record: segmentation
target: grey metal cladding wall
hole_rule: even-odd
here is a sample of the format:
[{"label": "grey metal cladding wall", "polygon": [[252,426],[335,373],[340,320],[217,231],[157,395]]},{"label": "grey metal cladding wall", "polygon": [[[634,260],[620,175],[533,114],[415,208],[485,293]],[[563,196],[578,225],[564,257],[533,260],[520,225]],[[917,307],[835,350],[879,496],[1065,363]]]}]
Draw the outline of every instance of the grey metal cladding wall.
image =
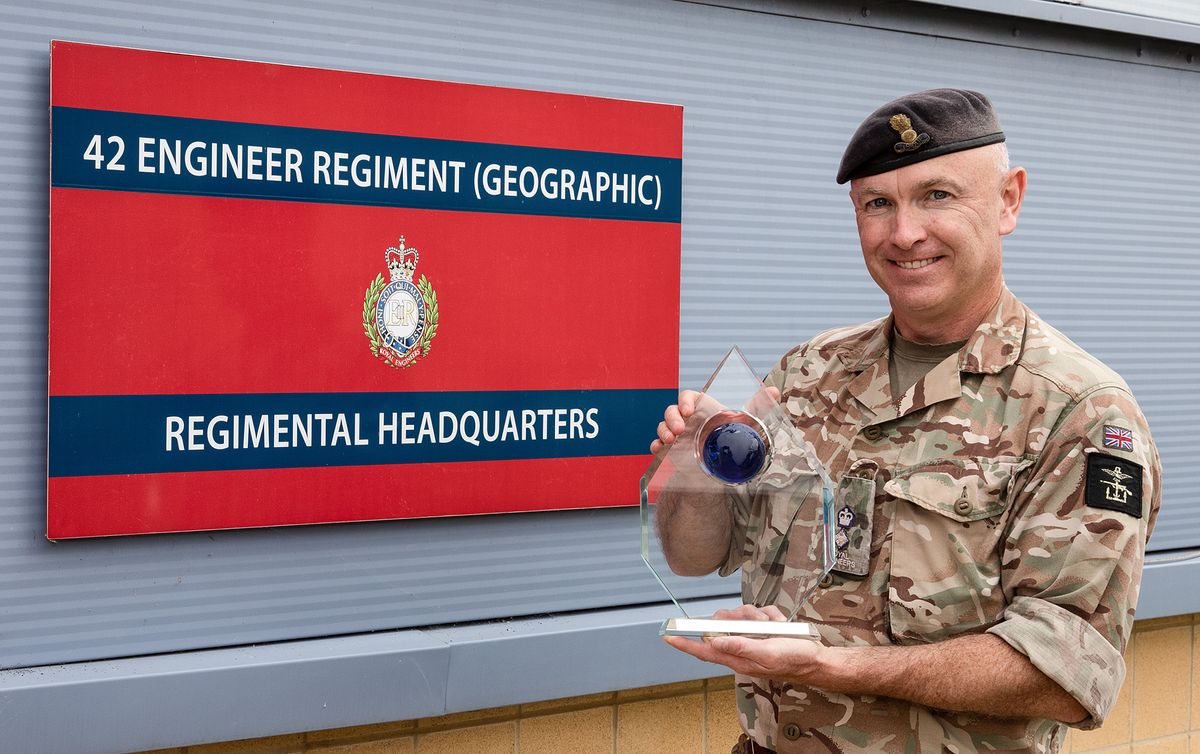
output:
[{"label": "grey metal cladding wall", "polygon": [[1078,4],[1082,6],[1184,22],[1194,24],[1200,24],[1200,8],[1194,0],[1078,0]]},{"label": "grey metal cladding wall", "polygon": [[[1034,170],[1022,228],[1007,246],[1011,286],[1051,321],[1127,375],[1147,411],[1169,468],[1168,501],[1153,545],[1168,549],[1200,543],[1199,473],[1187,464],[1186,437],[1200,415],[1187,390],[1200,357],[1195,338],[1200,308],[1191,292],[1200,278],[1193,256],[1197,162],[1190,135],[1200,117],[1200,77],[1178,71],[674,2],[465,2],[449,5],[210,0],[196,3],[64,2],[0,8],[0,274],[5,292],[0,313],[0,668],[656,601],[662,597],[636,558],[636,511],[626,509],[124,538],[51,544],[44,540],[47,65],[48,40],[60,38],[317,66],[678,103],[686,106],[681,383],[697,386],[730,343],[739,342],[761,370],[796,342],[826,327],[879,316],[886,305],[861,268],[848,201],[832,177],[844,140],[868,109],[901,91],[933,85],[966,85],[989,92],[1002,110],[1014,157]],[[730,592],[729,585],[709,585],[699,592]]]}]

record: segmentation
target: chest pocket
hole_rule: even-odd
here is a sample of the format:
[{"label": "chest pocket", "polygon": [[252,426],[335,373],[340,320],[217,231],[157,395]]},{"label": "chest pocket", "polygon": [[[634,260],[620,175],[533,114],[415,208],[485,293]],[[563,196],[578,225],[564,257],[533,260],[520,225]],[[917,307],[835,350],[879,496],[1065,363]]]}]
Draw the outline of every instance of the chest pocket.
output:
[{"label": "chest pocket", "polygon": [[1018,474],[1033,462],[1031,458],[949,459],[904,469],[885,484],[882,490],[895,499],[887,606],[891,634],[898,643],[937,641],[991,624],[1000,617],[1006,604],[999,583],[1005,521]]}]

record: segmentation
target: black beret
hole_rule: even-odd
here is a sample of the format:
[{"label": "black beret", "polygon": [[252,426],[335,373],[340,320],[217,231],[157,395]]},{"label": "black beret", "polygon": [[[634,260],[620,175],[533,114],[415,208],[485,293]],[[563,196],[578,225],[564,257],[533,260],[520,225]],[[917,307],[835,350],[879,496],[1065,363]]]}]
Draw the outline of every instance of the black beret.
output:
[{"label": "black beret", "polygon": [[875,175],[946,154],[1003,142],[1005,137],[992,105],[982,93],[968,90],[941,88],[912,93],[891,101],[870,114],[857,129],[844,152],[837,176],[837,184],[843,184],[852,179]]}]

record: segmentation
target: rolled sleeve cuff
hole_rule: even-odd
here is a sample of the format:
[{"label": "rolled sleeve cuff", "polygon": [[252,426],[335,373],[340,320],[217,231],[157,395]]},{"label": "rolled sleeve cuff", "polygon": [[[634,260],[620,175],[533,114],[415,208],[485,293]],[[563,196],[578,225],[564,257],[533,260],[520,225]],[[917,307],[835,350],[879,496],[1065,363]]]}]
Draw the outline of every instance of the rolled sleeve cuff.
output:
[{"label": "rolled sleeve cuff", "polygon": [[1083,706],[1090,716],[1072,726],[1083,729],[1098,728],[1114,705],[1125,676],[1125,666],[1122,654],[1085,620],[1057,605],[1038,598],[1018,597],[1006,608],[1005,619],[988,630],[1026,656],[1036,668],[1060,686]]}]

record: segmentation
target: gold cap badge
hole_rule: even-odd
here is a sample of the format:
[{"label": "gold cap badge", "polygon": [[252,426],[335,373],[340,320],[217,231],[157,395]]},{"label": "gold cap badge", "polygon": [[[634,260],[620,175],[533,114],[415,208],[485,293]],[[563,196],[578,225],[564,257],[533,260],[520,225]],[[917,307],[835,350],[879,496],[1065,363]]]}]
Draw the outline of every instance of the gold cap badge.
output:
[{"label": "gold cap badge", "polygon": [[911,121],[907,115],[901,114],[896,114],[890,120],[890,124],[892,129],[900,133],[900,137],[904,143],[910,144],[917,140],[917,134],[912,128]]},{"label": "gold cap badge", "polygon": [[899,134],[901,141],[894,145],[894,151],[899,152],[913,151],[928,142],[929,136],[925,132],[919,135],[912,127],[911,119],[906,114],[896,114],[890,118],[889,123],[890,127]]}]

